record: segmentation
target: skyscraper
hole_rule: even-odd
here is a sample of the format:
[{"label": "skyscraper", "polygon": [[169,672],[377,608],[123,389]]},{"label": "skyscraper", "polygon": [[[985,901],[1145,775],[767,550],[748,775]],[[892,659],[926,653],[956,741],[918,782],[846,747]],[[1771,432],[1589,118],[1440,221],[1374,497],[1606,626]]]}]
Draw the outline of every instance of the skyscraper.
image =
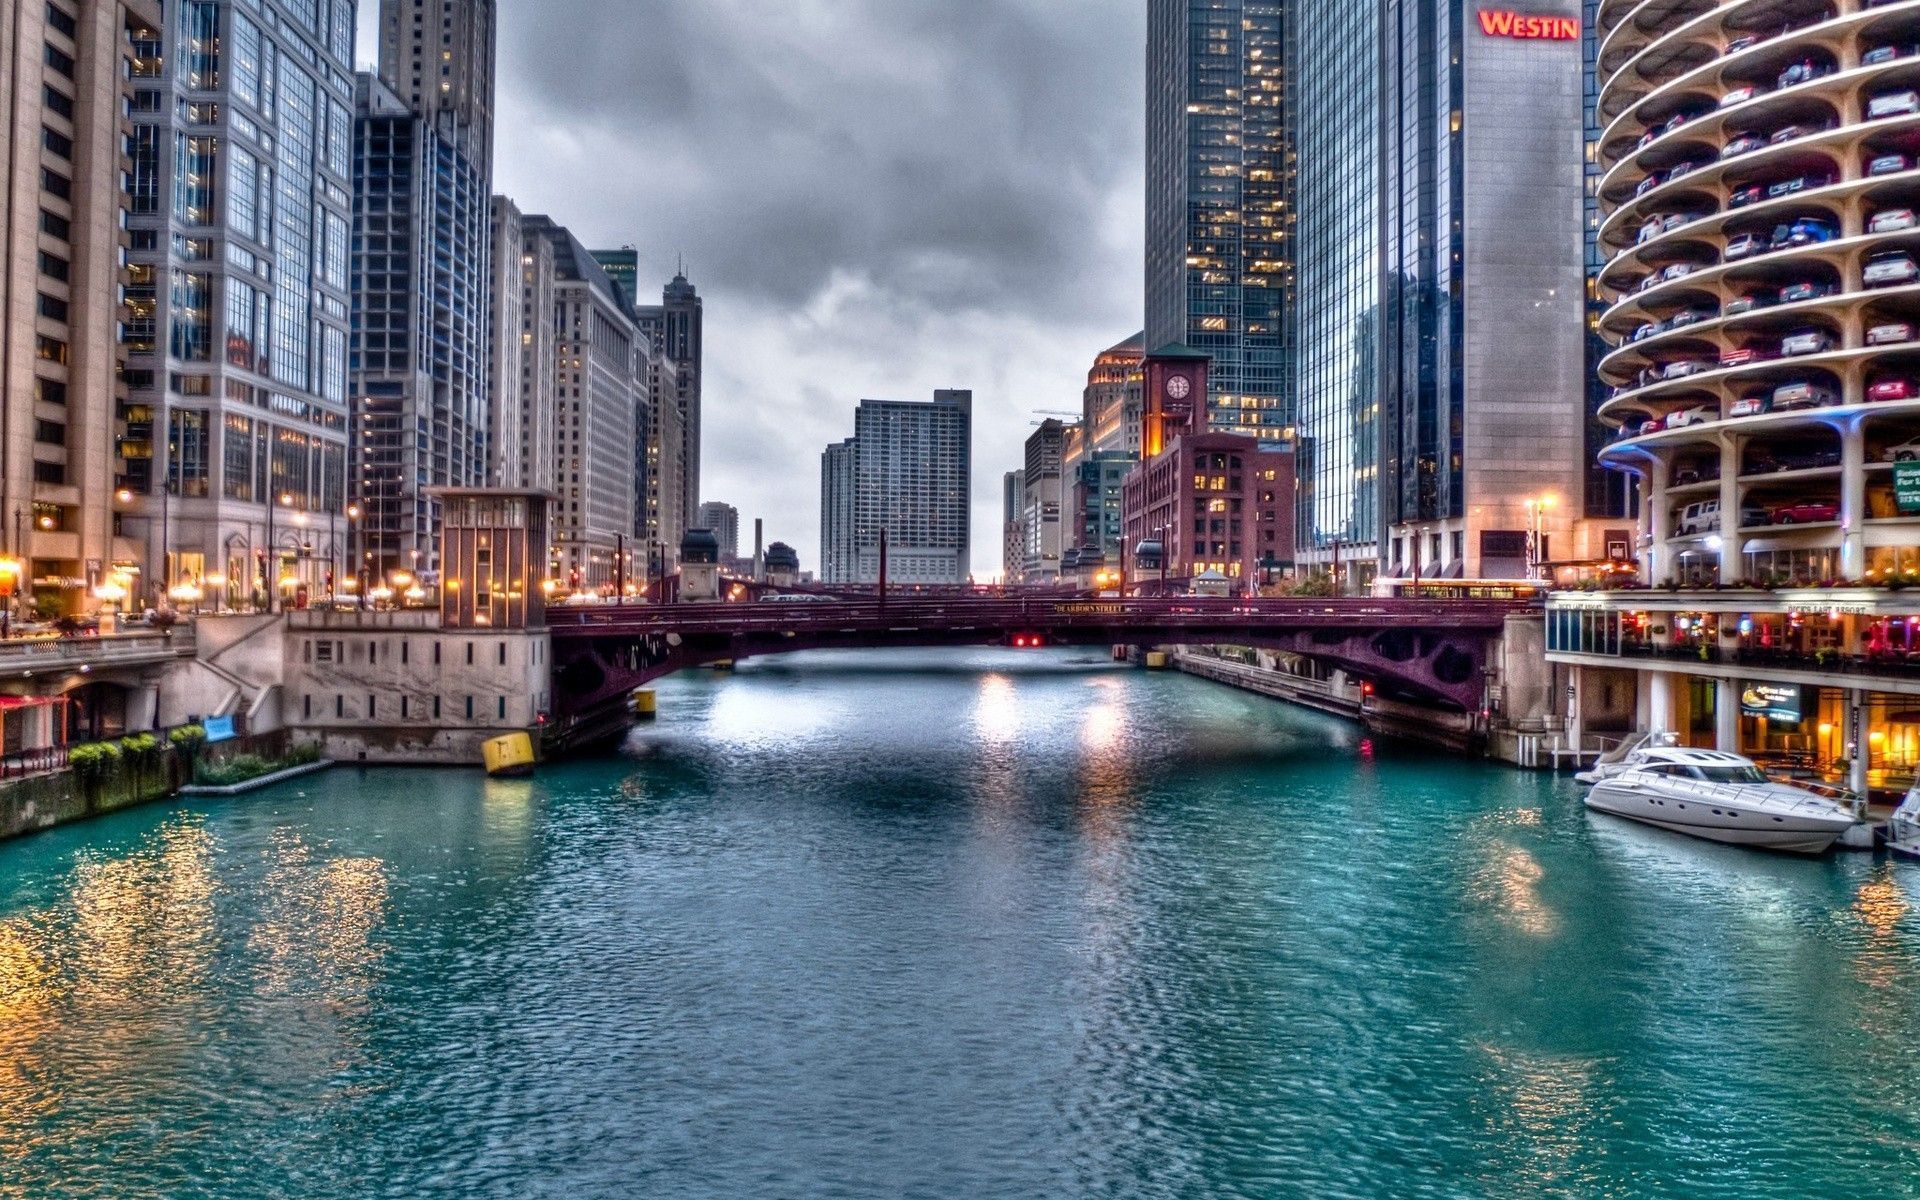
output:
[{"label": "skyscraper", "polygon": [[488,374],[490,480],[495,487],[552,489],[556,488],[554,442],[555,381],[552,310],[556,277],[551,239],[526,236],[523,214],[507,196],[494,196],[491,205],[491,284],[488,291],[491,362]]},{"label": "skyscraper", "polygon": [[[1468,21],[1463,0],[1384,0],[1380,11],[1382,159],[1381,515],[1387,568],[1395,573],[1513,579],[1527,574],[1535,506],[1548,505],[1546,541],[1565,556],[1575,555],[1586,475],[1585,332],[1581,52],[1580,40],[1528,37],[1492,21]],[[1580,0],[1550,0],[1540,15],[1578,18]]]},{"label": "skyscraper", "polygon": [[530,364],[531,372],[553,372],[554,434],[554,489],[560,499],[553,509],[554,575],[572,589],[606,589],[618,579],[637,581],[644,566],[632,541],[641,486],[633,472],[636,422],[645,419],[641,371],[645,348],[623,296],[595,259],[570,232],[543,215],[522,217],[523,237],[546,242],[553,262],[553,305],[543,312],[528,310],[526,320],[552,320],[552,358]]},{"label": "skyscraper", "polygon": [[362,73],[356,86],[355,229],[349,495],[358,508],[353,549],[359,570],[371,579],[403,566],[432,578],[439,572],[439,505],[430,488],[482,486],[490,469],[489,377],[495,350],[488,336],[491,238],[490,182],[445,114],[433,119],[412,110],[384,82]]},{"label": "skyscraper", "polygon": [[639,304],[639,253],[630,246],[615,250],[594,250],[594,256],[625,296],[650,347],[653,370],[652,401],[637,469],[646,482],[646,503],[640,534],[666,558],[677,552],[682,531],[695,526],[700,488],[701,378],[703,351],[703,302],[681,269],[663,289],[659,305]]},{"label": "skyscraper", "polygon": [[1015,469],[1004,473],[1002,483],[1003,494],[1002,511],[1002,583],[1009,584],[1023,583],[1025,555],[1024,510],[1025,506],[1023,470]]},{"label": "skyscraper", "polygon": [[1023,478],[1022,521],[1025,542],[1021,573],[1026,582],[1050,581],[1060,575],[1062,552],[1074,544],[1065,536],[1064,505],[1064,459],[1069,427],[1057,419],[1048,418],[1026,439]]},{"label": "skyscraper", "polygon": [[855,440],[849,438],[827,446],[822,455],[821,483],[821,580],[829,583],[846,582],[855,579],[856,561],[854,552],[855,490]]},{"label": "skyscraper", "polygon": [[1381,150],[1379,4],[1369,3],[1296,5],[1289,21],[1289,78],[1302,82],[1289,95],[1298,155],[1296,253],[1299,283],[1291,339],[1299,417],[1297,559],[1304,565],[1330,567],[1337,557],[1345,574],[1369,574],[1377,552],[1378,527],[1380,222],[1379,169]]},{"label": "skyscraper", "polygon": [[1213,357],[1208,413],[1212,428],[1270,439],[1290,438],[1295,414],[1289,388],[1289,319],[1295,281],[1290,247],[1294,166],[1288,141],[1285,0],[1149,0],[1147,62],[1146,348],[1183,343]]},{"label": "skyscraper", "polygon": [[1616,522],[1637,516],[1638,503],[1631,476],[1602,465],[1599,454],[1611,439],[1612,429],[1597,416],[1610,391],[1598,367],[1611,349],[1599,327],[1607,306],[1598,280],[1610,257],[1598,234],[1601,226],[1600,183],[1605,173],[1600,142],[1608,121],[1599,110],[1599,48],[1604,35],[1597,21],[1600,0],[1582,0],[1583,24],[1585,155],[1584,219],[1586,254],[1588,326],[1586,373],[1587,394],[1585,516],[1589,518],[1611,518]]},{"label": "skyscraper", "polygon": [[496,14],[494,0],[380,0],[380,76],[410,108],[433,124],[490,180],[495,83]]},{"label": "skyscraper", "polygon": [[712,530],[719,542],[722,561],[739,559],[739,513],[735,506],[723,502],[707,501],[699,504],[693,527]]},{"label": "skyscraper", "polygon": [[124,327],[127,390],[120,472],[132,494],[122,523],[161,542],[166,577],[206,581],[235,603],[324,592],[342,558],[346,468],[354,21],[354,0],[198,0],[168,7],[164,60],[136,79],[130,164],[131,318]]},{"label": "skyscraper", "polygon": [[1145,334],[1140,333],[1099,353],[1089,371],[1083,394],[1082,421],[1088,454],[1109,451],[1128,451],[1138,456],[1141,446],[1141,427],[1143,407],[1142,368]]},{"label": "skyscraper", "polygon": [[[0,106],[15,162],[0,207],[8,251],[0,263],[0,385],[6,398],[0,461],[0,588],[12,594],[0,606],[20,613],[80,610],[106,570],[127,570],[137,599],[157,604],[163,584],[157,549],[116,529],[117,488],[145,487],[150,475],[133,478],[130,460],[116,457],[116,440],[140,425],[121,385],[121,321],[152,327],[157,297],[149,267],[130,272],[124,262],[129,217],[158,205],[157,178],[143,173],[138,191],[129,191],[123,180],[135,93],[161,70],[161,10],[157,0],[53,0],[9,5],[0,14],[0,43],[11,50],[0,66]],[[151,450],[151,417],[143,423]]]},{"label": "skyscraper", "polygon": [[663,423],[658,437],[663,475],[669,490],[661,505],[677,530],[691,526],[700,494],[703,333],[703,303],[696,290],[681,271],[663,288],[661,305],[639,307],[640,326],[664,359],[671,359],[677,368],[664,382],[663,407],[670,399],[674,419]]},{"label": "skyscraper", "polygon": [[822,458],[822,516],[823,578],[828,582],[873,582],[879,579],[883,541],[889,581],[901,583],[965,583],[970,573],[971,391],[937,389],[931,402],[864,399],[856,410],[855,437],[828,447]]}]

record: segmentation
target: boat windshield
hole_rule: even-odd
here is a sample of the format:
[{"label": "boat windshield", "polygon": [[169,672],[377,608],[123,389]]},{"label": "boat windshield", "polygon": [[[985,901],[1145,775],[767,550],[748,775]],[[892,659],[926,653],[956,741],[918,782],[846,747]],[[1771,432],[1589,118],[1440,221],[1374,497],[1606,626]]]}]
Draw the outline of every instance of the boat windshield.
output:
[{"label": "boat windshield", "polygon": [[1768,782],[1767,777],[1758,767],[1746,764],[1723,766],[1701,766],[1693,768],[1693,774],[1708,781],[1739,784],[1762,784]]}]

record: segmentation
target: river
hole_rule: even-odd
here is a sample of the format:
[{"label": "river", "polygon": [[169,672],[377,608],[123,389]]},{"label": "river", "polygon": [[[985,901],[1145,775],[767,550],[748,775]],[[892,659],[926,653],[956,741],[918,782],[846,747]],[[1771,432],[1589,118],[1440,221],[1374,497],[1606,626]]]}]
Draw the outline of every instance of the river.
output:
[{"label": "river", "polygon": [[1087,652],[980,651],[806,654],[673,679],[623,757],[549,767],[531,781],[486,781],[468,772],[340,769],[237,800],[144,808],[0,846],[0,1200],[82,1197],[412,1198],[1690,1197],[1920,1196],[1920,874],[1862,855],[1804,861],[1705,845],[1586,814],[1570,782],[1373,742],[1351,725],[1186,677],[1118,668]]}]

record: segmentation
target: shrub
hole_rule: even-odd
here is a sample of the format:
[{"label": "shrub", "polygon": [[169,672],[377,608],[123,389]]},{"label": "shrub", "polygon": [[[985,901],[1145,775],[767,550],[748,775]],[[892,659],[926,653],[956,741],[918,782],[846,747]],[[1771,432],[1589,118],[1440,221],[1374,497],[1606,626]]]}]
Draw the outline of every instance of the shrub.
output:
[{"label": "shrub", "polygon": [[150,763],[160,755],[160,742],[150,733],[142,732],[123,738],[120,744],[120,748],[125,757],[130,761],[144,765]]},{"label": "shrub", "polygon": [[196,756],[206,742],[206,730],[199,723],[175,727],[168,735],[168,740],[175,750],[191,759]]},{"label": "shrub", "polygon": [[222,761],[200,764],[195,772],[199,782],[216,786],[227,786],[244,782],[271,773],[279,768],[277,764],[253,754],[241,753]]},{"label": "shrub", "polygon": [[68,753],[68,764],[83,781],[93,782],[107,774],[119,760],[122,752],[117,744],[105,742],[95,742],[73,746]]}]

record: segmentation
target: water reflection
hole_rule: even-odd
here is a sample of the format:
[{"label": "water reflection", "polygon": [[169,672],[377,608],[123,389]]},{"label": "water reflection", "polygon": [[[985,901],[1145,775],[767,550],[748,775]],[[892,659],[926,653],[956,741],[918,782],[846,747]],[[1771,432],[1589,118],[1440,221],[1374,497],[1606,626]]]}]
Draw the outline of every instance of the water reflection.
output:
[{"label": "water reflection", "polygon": [[1428,756],[1192,679],[1032,655],[967,653],[853,672],[843,659],[668,681],[643,754],[490,783],[456,772],[333,773],[294,791],[163,815],[152,809],[0,848],[13,906],[0,908],[0,1200],[244,1195],[250,1200],[360,1200],[364,1197],[1026,1197],[1243,1200],[1395,1196],[1752,1200],[1900,1194],[1920,1168],[1920,873],[1855,855],[1814,862],[1740,853],[1594,818],[1554,779]]}]

